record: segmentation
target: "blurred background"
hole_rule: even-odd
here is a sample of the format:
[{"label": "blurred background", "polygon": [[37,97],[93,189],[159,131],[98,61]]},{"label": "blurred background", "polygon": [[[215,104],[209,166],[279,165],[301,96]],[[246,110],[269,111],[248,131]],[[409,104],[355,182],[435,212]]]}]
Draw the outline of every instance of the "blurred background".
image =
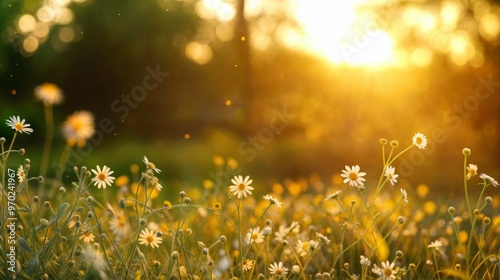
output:
[{"label": "blurred background", "polygon": [[[17,137],[18,146],[26,147],[34,171],[43,146],[44,132],[43,105],[33,97],[33,88],[45,82],[57,84],[64,93],[64,103],[53,108],[56,128],[52,161],[58,160],[65,143],[60,127],[66,116],[77,110],[87,109],[95,115],[97,135],[86,147],[88,156],[73,155],[73,164],[91,166],[107,164],[116,174],[129,174],[130,163],[140,164],[145,155],[162,170],[163,185],[177,190],[183,186],[200,186],[205,178],[229,183],[228,178],[238,174],[251,175],[259,189],[266,189],[274,183],[289,180],[321,181],[325,185],[334,184],[345,165],[360,165],[371,185],[377,181],[382,167],[380,138],[399,141],[401,149],[407,148],[416,132],[424,133],[430,142],[427,150],[413,149],[394,164],[403,182],[413,185],[424,183],[451,196],[462,194],[463,147],[472,149],[471,161],[479,166],[479,171],[500,179],[499,132],[500,110],[499,40],[500,30],[500,1],[419,1],[359,0],[71,0],[33,1],[3,0],[0,4],[0,116],[2,120],[18,114],[33,126],[34,134]],[[239,163],[235,169],[218,166],[214,156]],[[2,124],[0,134],[10,139],[12,131]],[[103,119],[112,124],[106,129],[98,128]]]}]

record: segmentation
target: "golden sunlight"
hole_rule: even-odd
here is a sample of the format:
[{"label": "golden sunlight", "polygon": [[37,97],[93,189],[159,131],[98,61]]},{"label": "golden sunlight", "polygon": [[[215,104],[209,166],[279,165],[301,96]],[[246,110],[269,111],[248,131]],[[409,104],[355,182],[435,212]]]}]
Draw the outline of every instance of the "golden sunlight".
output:
[{"label": "golden sunlight", "polygon": [[288,30],[295,33],[286,36],[296,40],[285,40],[286,45],[295,44],[294,48],[301,49],[326,58],[335,64],[346,64],[358,66],[365,66],[390,64],[394,59],[394,50],[392,37],[381,27],[384,23],[377,19],[370,12],[365,9],[369,2],[365,1],[317,0],[297,0],[292,2],[292,14],[301,27],[300,31]]}]

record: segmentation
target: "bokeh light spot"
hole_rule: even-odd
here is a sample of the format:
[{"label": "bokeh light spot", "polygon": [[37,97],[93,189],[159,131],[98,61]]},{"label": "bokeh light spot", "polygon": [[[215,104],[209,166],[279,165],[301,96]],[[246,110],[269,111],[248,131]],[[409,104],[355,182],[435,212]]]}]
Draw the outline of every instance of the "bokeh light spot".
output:
[{"label": "bokeh light spot", "polygon": [[29,54],[34,52],[38,49],[39,45],[39,44],[38,40],[34,37],[33,36],[29,36],[25,38],[22,45],[24,51]]},{"label": "bokeh light spot", "polygon": [[201,43],[197,42],[191,42],[186,45],[185,52],[187,58],[194,62],[198,64],[203,65],[209,62],[212,58],[213,54],[211,48],[206,44]]},{"label": "bokeh light spot", "polygon": [[19,31],[22,33],[26,34],[30,32],[35,29],[36,23],[36,19],[32,16],[28,14],[24,14],[19,18],[17,26]]},{"label": "bokeh light spot", "polygon": [[68,27],[70,26],[65,26],[60,29],[58,35],[60,40],[65,43],[68,43],[73,41],[75,37],[75,33],[73,29],[74,28]]}]

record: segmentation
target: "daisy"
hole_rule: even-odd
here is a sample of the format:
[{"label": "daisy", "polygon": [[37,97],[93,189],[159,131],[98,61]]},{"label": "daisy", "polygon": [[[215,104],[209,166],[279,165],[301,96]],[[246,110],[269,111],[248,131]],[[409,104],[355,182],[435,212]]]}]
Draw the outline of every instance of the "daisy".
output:
[{"label": "daisy", "polygon": [[312,249],[311,242],[307,241],[304,242],[300,240],[298,240],[298,242],[296,245],[296,250],[298,255],[302,256],[302,257],[307,255]]},{"label": "daisy", "polygon": [[402,188],[400,189],[402,197],[407,204],[408,202],[408,197],[407,193],[405,189]]},{"label": "daisy", "polygon": [[254,260],[249,259],[245,259],[242,264],[242,267],[243,271],[248,271],[252,270],[252,269],[254,265]]},{"label": "daisy", "polygon": [[325,244],[330,244],[331,242],[327,237],[320,233],[316,232],[316,237],[321,241],[327,243]]},{"label": "daisy", "polygon": [[498,187],[499,185],[499,184],[495,179],[490,176],[483,173],[479,177],[484,180],[484,182],[488,185],[493,185],[494,187]]},{"label": "daisy", "polygon": [[157,236],[156,232],[155,231],[151,231],[147,228],[146,228],[141,231],[139,238],[139,244],[148,246],[149,244],[153,249],[155,248],[159,248],[159,244],[163,243],[162,242],[162,238]]},{"label": "daisy", "polygon": [[86,243],[93,243],[95,238],[95,236],[90,230],[88,231],[87,231],[81,235],[79,239],[83,240]]},{"label": "daisy", "polygon": [[343,182],[344,183],[350,182],[349,183],[350,185],[355,187],[362,186],[364,185],[363,181],[367,181],[362,177],[367,174],[364,172],[360,172],[360,168],[359,165],[355,165],[357,166],[353,166],[350,168],[349,166],[345,166],[346,169],[342,171],[341,177],[345,178]]},{"label": "daisy", "polygon": [[265,194],[264,199],[269,201],[271,205],[272,204],[278,205],[276,206],[280,208],[281,208],[282,204],[283,203],[279,201],[279,200],[275,198],[270,195],[266,195]]},{"label": "daisy", "polygon": [[98,186],[99,190],[102,187],[104,190],[107,186],[111,186],[115,179],[115,177],[111,176],[109,176],[115,172],[111,171],[110,168],[105,165],[103,167],[101,171],[100,165],[99,167],[97,164],[96,168],[97,170],[93,169],[91,170],[95,175],[95,177],[91,179],[91,182],[94,182],[94,186]]},{"label": "daisy", "polygon": [[367,258],[362,255],[360,257],[360,264],[367,266],[370,266],[371,265],[371,261]]},{"label": "daisy", "polygon": [[250,184],[254,181],[248,176],[246,176],[244,180],[242,176],[240,174],[239,176],[235,176],[231,181],[234,185],[230,186],[229,190],[232,194],[238,198],[247,197],[247,194],[250,195],[252,194],[251,190],[255,190],[254,189]]},{"label": "daisy", "polygon": [[148,160],[146,156],[144,156],[143,161],[146,165],[148,169],[154,170],[156,173],[160,173],[162,171],[159,169],[155,167],[154,163],[153,163]]},{"label": "daisy", "polygon": [[24,166],[22,165],[20,165],[17,171],[17,174],[19,183],[23,183],[26,179],[26,173],[24,169]]},{"label": "daisy", "polygon": [[387,166],[386,171],[385,169],[385,174],[384,174],[392,185],[394,186],[395,183],[397,183],[397,177],[400,175],[396,174],[395,173],[395,168],[391,166]]},{"label": "daisy", "polygon": [[270,269],[269,267],[270,273],[270,274],[276,277],[286,276],[288,273],[288,268],[284,267],[282,262],[276,263],[275,261],[274,264],[270,264]]},{"label": "daisy", "polygon": [[417,146],[420,149],[424,149],[427,145],[427,141],[426,136],[421,133],[416,133],[413,137],[412,139],[413,145]]},{"label": "daisy", "polygon": [[439,250],[439,247],[440,249],[443,245],[441,241],[437,240],[433,242],[426,247],[430,248],[434,248],[435,250]]},{"label": "daisy", "polygon": [[467,176],[466,174],[467,180],[468,180],[472,179],[470,178],[477,175],[478,168],[477,165],[473,164],[469,164],[466,169],[467,169]]},{"label": "daisy", "polygon": [[10,118],[6,120],[6,124],[16,131],[16,132],[20,132],[22,134],[23,132],[29,135],[29,134],[33,132],[33,130],[34,129],[30,128],[30,124],[25,124],[25,119],[21,120],[19,116],[11,116]]},{"label": "daisy", "polygon": [[81,111],[75,111],[72,115],[68,116],[66,120],[63,124],[63,133],[67,141],[67,145],[70,146],[79,145],[77,146],[81,147],[85,146],[87,140],[94,135],[95,131],[94,124],[94,116],[88,111],[83,110]]},{"label": "daisy", "polygon": [[391,280],[396,278],[396,270],[394,269],[395,265],[395,263],[389,263],[389,261],[384,262],[381,263],[382,267],[381,268],[374,264],[374,268],[372,268],[372,272],[380,276],[380,277],[376,279],[383,280]]},{"label": "daisy", "polygon": [[337,191],[334,193],[328,195],[325,199],[325,201],[330,200],[337,199],[337,197],[343,192],[339,190],[340,191]]},{"label": "daisy", "polygon": [[110,220],[110,228],[116,239],[119,240],[123,238],[124,237],[126,237],[130,230],[130,226],[127,222],[127,220],[125,216],[120,214],[115,216]]},{"label": "daisy", "polygon": [[63,99],[62,91],[61,90],[57,85],[50,83],[43,83],[42,85],[35,87],[34,92],[34,94],[36,98],[44,103],[44,105],[55,105],[60,103]]},{"label": "daisy", "polygon": [[80,221],[80,216],[78,215],[73,215],[70,220],[68,224],[68,226],[70,229],[74,227],[76,224],[76,223]]},{"label": "daisy", "polygon": [[249,244],[255,243],[258,244],[263,243],[265,237],[263,233],[260,229],[260,227],[256,227],[250,229],[245,238],[245,241]]},{"label": "daisy", "polygon": [[278,232],[275,232],[275,240],[279,242],[283,241],[284,240],[291,234],[296,234],[300,232],[300,226],[297,221],[293,221],[289,228],[285,224],[281,224],[279,227],[279,228]]}]

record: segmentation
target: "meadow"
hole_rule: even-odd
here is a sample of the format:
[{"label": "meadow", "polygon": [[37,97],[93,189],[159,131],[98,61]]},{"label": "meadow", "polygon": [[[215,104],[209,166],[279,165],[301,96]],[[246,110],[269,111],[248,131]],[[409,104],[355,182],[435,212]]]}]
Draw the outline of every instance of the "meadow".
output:
[{"label": "meadow", "polygon": [[[44,106],[46,127],[32,127],[28,119],[15,115],[3,120],[3,124],[12,130],[12,134],[0,138],[1,150],[0,165],[2,193],[0,259],[0,278],[5,279],[368,279],[500,279],[500,214],[500,196],[487,196],[491,188],[497,191],[499,183],[488,174],[489,166],[476,166],[473,150],[463,147],[463,162],[450,162],[463,167],[462,200],[443,199],[426,184],[414,186],[401,182],[394,164],[398,158],[413,149],[426,150],[428,138],[418,131],[404,139],[373,139],[372,147],[379,147],[380,166],[347,165],[333,175],[331,181],[314,176],[301,180],[284,180],[257,190],[264,178],[255,178],[245,174],[233,174],[240,164],[233,158],[214,155],[213,163],[217,173],[230,178],[227,183],[209,178],[203,179],[203,188],[187,186],[167,201],[161,193],[171,192],[159,178],[163,168],[145,155],[137,154],[128,174],[119,174],[104,163],[93,166],[68,166],[68,156],[72,150],[84,148],[96,132],[93,113],[82,110],[69,115],[61,127],[67,144],[59,157],[58,171],[47,176],[56,130],[52,115],[53,106],[62,101],[62,93],[54,84],[43,84],[35,90],[35,96]],[[37,171],[31,170],[30,147],[18,147],[16,139],[29,137],[32,132],[45,133],[45,142]],[[367,174],[379,174],[376,181],[366,180]],[[21,165],[12,165],[13,158],[23,160]]]}]

